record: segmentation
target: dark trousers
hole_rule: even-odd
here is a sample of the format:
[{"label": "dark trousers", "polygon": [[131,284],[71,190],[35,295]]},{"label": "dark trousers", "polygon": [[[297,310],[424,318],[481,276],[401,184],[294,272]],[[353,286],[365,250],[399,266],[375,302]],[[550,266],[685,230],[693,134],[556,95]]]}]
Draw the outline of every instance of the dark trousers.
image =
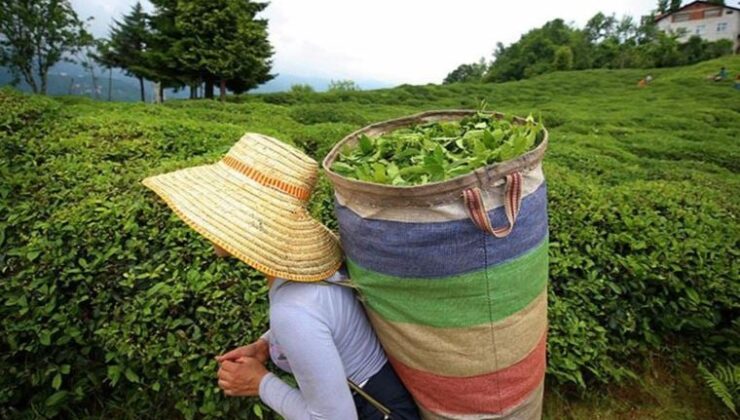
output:
[{"label": "dark trousers", "polygon": [[[411,396],[397,376],[390,363],[386,363],[380,371],[370,378],[368,382],[362,388],[364,391],[391,411],[390,419],[397,420],[419,420],[420,416],[417,408]],[[352,393],[357,410],[359,419],[366,420],[380,420],[384,419],[383,414],[359,394]]]}]

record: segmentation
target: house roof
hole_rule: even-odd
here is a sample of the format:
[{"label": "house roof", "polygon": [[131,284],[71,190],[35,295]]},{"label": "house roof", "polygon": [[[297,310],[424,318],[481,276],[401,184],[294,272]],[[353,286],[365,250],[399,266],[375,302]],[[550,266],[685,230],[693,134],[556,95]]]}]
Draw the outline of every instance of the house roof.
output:
[{"label": "house roof", "polygon": [[694,1],[687,4],[672,12],[662,14],[655,17],[655,21],[656,23],[664,18],[681,11],[693,5],[698,3],[715,6],[720,6],[726,9],[730,9],[740,11],[740,8],[714,3],[707,1]]}]

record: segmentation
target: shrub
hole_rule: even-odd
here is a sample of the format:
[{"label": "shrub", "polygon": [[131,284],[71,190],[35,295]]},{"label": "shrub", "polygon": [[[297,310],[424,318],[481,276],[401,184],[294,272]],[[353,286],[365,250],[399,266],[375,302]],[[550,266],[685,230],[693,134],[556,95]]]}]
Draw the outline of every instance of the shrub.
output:
[{"label": "shrub", "polygon": [[295,84],[291,86],[290,92],[296,94],[306,94],[315,93],[314,89],[311,85],[307,84]]},{"label": "shrub", "polygon": [[651,349],[665,348],[677,336],[695,343],[697,351],[712,359],[727,360],[735,356],[727,329],[732,327],[732,313],[739,308],[740,286],[735,280],[739,275],[737,263],[740,231],[727,210],[708,199],[706,193],[688,183],[667,183],[659,181],[643,181],[627,182],[615,188],[603,189],[585,179],[566,177],[550,183],[551,232],[551,312],[550,371],[561,382],[575,382],[585,387],[584,366],[594,380],[608,382],[625,376],[624,362],[626,355],[642,354]]},{"label": "shrub", "polygon": [[333,92],[348,92],[357,91],[361,90],[358,84],[351,80],[331,80],[328,87],[328,91]]},{"label": "shrub", "polygon": [[[179,221],[156,196],[138,183],[144,176],[216,160],[246,131],[258,131],[291,142],[320,160],[337,140],[363,124],[426,110],[455,107],[464,102],[474,108],[485,97],[491,109],[515,115],[540,112],[552,140],[545,161],[550,200],[549,377],[554,384],[575,384],[583,391],[630,376],[630,370],[647,352],[658,351],[701,360],[719,380],[718,367],[736,364],[740,339],[739,226],[736,215],[740,212],[736,133],[740,130],[734,91],[726,85],[707,82],[704,76],[724,65],[732,71],[740,62],[730,57],[687,68],[650,71],[656,78],[648,90],[633,87],[645,71],[591,71],[551,74],[528,81],[495,85],[408,86],[377,91],[329,93],[279,106],[266,98],[290,98],[291,93],[266,95],[226,104],[209,101],[173,101],[163,106],[93,102],[88,99],[50,99],[0,90],[0,373],[0,417],[155,417],[270,417],[254,399],[226,399],[215,388],[213,355],[257,337],[266,327],[266,288],[256,273],[237,261],[215,259],[209,244]],[[331,185],[321,176],[309,208],[313,215],[335,228]]]},{"label": "shrub", "polygon": [[[0,275],[0,372],[0,418],[27,412],[47,416],[106,412],[116,417],[146,412],[155,417],[222,415],[248,417],[254,401],[224,398],[215,388],[213,356],[227,348],[255,338],[265,327],[265,285],[253,270],[233,260],[216,260],[208,244],[181,223],[168,209],[138,182],[148,174],[203,161],[205,150],[184,124],[160,123],[119,125],[108,117],[81,118],[68,113],[55,118],[31,118],[39,104],[52,101],[2,92],[0,103],[14,103],[15,116],[0,112],[9,121],[24,120],[27,126],[2,139],[4,150],[18,148],[23,153],[12,156],[5,152],[0,160],[3,181],[0,202]],[[209,152],[220,149],[217,138],[210,134]],[[179,135],[196,141],[176,141]]]},{"label": "shrub", "polygon": [[572,49],[568,46],[561,46],[555,51],[555,55],[553,63],[553,70],[571,70],[573,67],[573,53]]}]

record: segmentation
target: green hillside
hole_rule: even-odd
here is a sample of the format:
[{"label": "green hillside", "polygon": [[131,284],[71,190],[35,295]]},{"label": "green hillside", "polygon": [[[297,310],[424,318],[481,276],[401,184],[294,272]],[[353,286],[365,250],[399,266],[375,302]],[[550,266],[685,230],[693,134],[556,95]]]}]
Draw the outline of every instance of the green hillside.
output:
[{"label": "green hillside", "polygon": [[[255,400],[225,399],[216,389],[214,354],[258,337],[266,326],[266,285],[242,263],[215,259],[209,244],[188,229],[139,181],[149,175],[216,160],[246,131],[263,132],[299,146],[319,160],[345,134],[372,122],[438,108],[477,108],[484,99],[489,110],[541,117],[550,132],[551,144],[545,162],[550,204],[550,323],[547,416],[587,418],[721,418],[732,414],[709,390],[696,370],[700,362],[711,370],[737,362],[740,337],[740,223],[740,92],[731,81],[715,82],[706,79],[725,65],[733,77],[740,72],[739,55],[683,68],[560,72],[513,83],[407,86],[375,91],[296,94],[282,93],[239,97],[226,104],[212,101],[173,101],[163,105],[95,102],[85,98],[28,96],[6,89],[0,92],[0,360],[0,418],[37,415],[194,417],[227,416],[256,418],[262,409]],[[322,179],[311,205],[312,212],[333,227],[331,190]],[[649,72],[655,79],[647,88],[637,88],[637,82]],[[737,387],[730,399],[738,403]]]}]

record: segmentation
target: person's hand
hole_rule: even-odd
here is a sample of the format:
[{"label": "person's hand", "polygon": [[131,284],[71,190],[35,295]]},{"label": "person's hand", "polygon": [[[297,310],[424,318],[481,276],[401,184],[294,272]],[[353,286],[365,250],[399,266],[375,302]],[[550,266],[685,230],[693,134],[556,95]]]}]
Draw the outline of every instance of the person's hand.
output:
[{"label": "person's hand", "polygon": [[215,357],[216,361],[220,364],[226,361],[231,361],[233,362],[241,358],[248,357],[257,359],[260,363],[265,364],[269,357],[269,343],[263,339],[259,339],[254,342],[246,346],[241,346],[226,353]]},{"label": "person's hand", "polygon": [[224,361],[221,366],[218,372],[218,385],[227,396],[258,396],[260,383],[263,378],[268,372],[262,363],[255,358],[247,357],[243,357],[233,361]]}]

